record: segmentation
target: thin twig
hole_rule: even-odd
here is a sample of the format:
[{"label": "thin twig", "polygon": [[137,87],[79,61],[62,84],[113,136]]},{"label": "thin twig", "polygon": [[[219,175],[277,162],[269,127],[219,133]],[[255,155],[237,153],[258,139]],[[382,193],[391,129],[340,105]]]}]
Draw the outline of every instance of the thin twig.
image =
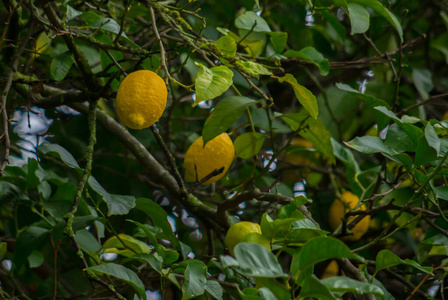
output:
[{"label": "thin twig", "polygon": [[[398,80],[397,72],[396,71],[392,61],[388,53],[386,52],[385,51],[384,55],[387,59],[394,75],[395,80]],[[382,55],[382,54],[379,50],[374,43],[372,39],[370,39],[364,32],[363,35],[364,37],[374,49],[377,53],[378,55]]]},{"label": "thin twig", "polygon": [[158,129],[154,124],[150,128],[152,132],[156,138],[157,142],[164,152],[168,160],[171,170],[171,172],[176,181],[178,186],[179,186],[181,196],[185,199],[188,199],[188,194],[183,180],[176,165],[175,159],[172,154],[171,152],[163,140]]},{"label": "thin twig", "polygon": [[166,61],[166,54],[163,43],[158,30],[156,22],[156,19],[153,7],[148,3],[146,3],[147,7],[150,12],[153,30],[159,44],[161,59],[161,64],[166,73],[166,82],[167,84],[171,76],[170,75]]},{"label": "thin twig", "polygon": [[417,103],[406,108],[405,108],[396,114],[399,117],[416,108],[427,104],[432,101],[436,99],[447,97],[448,99],[448,93],[444,93],[446,94],[435,95],[423,101]]},{"label": "thin twig", "polygon": [[[31,34],[31,30],[28,30],[27,34],[20,45],[12,59],[12,61],[10,69],[5,86],[2,92],[0,100],[0,109],[2,122],[1,126],[3,130],[3,133],[0,133],[0,144],[4,144],[0,149],[0,177],[2,176],[8,162],[9,153],[11,145],[9,135],[9,122],[6,107],[7,98],[11,87],[14,75],[17,71],[20,56],[21,56],[30,38]],[[31,25],[32,26],[34,22],[32,22]]]},{"label": "thin twig", "polygon": [[24,0],[22,0],[9,12],[7,21],[4,24],[5,26],[2,33],[0,40],[0,50],[5,39],[6,34],[8,30],[12,17],[18,8],[23,4]]},{"label": "thin twig", "polygon": [[128,75],[127,73],[115,59],[112,54],[111,54],[109,50],[104,50],[105,52],[112,61],[119,69],[122,73],[123,74],[126,76]]},{"label": "thin twig", "polygon": [[[432,274],[426,274],[426,275],[420,282],[406,299],[406,300],[410,300],[412,297],[417,291],[428,279],[431,275]],[[437,270],[445,267],[448,266],[448,263],[445,263],[433,269],[433,272]],[[443,294],[443,291],[442,292]]]}]

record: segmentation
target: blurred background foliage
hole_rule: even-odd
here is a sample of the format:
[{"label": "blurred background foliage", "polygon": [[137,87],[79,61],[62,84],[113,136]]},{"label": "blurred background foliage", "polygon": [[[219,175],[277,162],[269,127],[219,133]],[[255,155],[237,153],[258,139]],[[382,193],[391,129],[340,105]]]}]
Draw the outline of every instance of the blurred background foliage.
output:
[{"label": "blurred background foliage", "polygon": [[[235,1],[21,1],[3,0],[0,5],[1,31],[1,95],[0,176],[0,298],[5,299],[105,299],[109,297],[160,299],[195,298],[238,299],[341,298],[350,299],[364,293],[377,298],[404,299],[408,296],[445,299],[447,246],[446,191],[447,124],[448,56],[448,4],[444,0],[422,1],[331,0]],[[154,70],[167,81],[169,94],[167,108],[157,127],[183,175],[183,157],[189,146],[201,135],[215,137],[222,123],[235,143],[237,158],[225,178],[212,185],[187,184],[187,192],[204,205],[198,208],[182,194],[171,174],[167,156],[150,130],[128,130],[118,124],[114,106],[116,91],[125,74],[140,69]],[[345,191],[351,191],[367,204],[367,212],[372,218],[369,229],[359,241],[339,241],[327,238],[329,247],[320,259],[310,260],[316,275],[321,276],[330,258],[337,258],[345,270],[338,273],[359,280],[346,288],[306,276],[299,253],[313,238],[341,237],[350,233],[345,215],[343,227],[333,232],[329,224],[330,205]],[[237,219],[261,223],[264,235],[268,224],[283,234],[269,236],[278,262],[271,262],[269,279],[253,273],[254,265],[238,274],[223,243],[226,230]],[[71,226],[66,225],[85,167],[91,129],[86,101],[97,104],[96,141],[90,175]],[[206,94],[194,88],[203,78],[196,75],[203,65],[209,70],[222,65],[232,71],[232,77],[217,75]],[[304,205],[319,225],[301,223],[301,236],[292,232],[304,218]],[[213,88],[221,78],[232,83],[220,92]],[[354,265],[343,258],[350,258],[362,271],[361,277],[347,269]],[[237,259],[240,267],[250,258],[242,249]],[[254,253],[273,260],[265,249],[255,248]],[[270,219],[290,221],[270,223]],[[226,219],[218,218],[222,209]],[[235,95],[234,101],[223,101]]]}]

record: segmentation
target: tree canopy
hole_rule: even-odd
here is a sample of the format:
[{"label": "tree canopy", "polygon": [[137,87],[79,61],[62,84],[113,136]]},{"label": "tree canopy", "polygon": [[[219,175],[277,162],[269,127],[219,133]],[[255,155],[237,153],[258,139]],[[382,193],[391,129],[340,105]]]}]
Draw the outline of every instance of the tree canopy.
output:
[{"label": "tree canopy", "polygon": [[[448,261],[448,209],[447,202],[448,113],[448,3],[442,0],[426,1],[345,0],[213,1],[97,0],[93,1],[3,0],[0,4],[0,68],[0,299],[359,299],[445,299]],[[163,116],[155,124],[141,130],[125,127],[117,115],[117,91],[126,76],[138,70],[150,70],[161,76],[169,94]],[[228,250],[226,234],[231,226],[241,221],[255,222],[237,242]],[[205,153],[206,147],[223,134],[230,136],[234,149],[224,143],[214,147],[218,152]],[[200,137],[204,147],[196,146],[197,162],[184,163],[188,148]],[[212,166],[206,175],[198,169]]]}]

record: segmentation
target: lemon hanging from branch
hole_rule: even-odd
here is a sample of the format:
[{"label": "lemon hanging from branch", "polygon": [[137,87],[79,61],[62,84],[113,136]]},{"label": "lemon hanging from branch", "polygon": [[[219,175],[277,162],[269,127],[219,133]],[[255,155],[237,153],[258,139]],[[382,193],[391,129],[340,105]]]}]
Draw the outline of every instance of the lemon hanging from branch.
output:
[{"label": "lemon hanging from branch", "polygon": [[199,137],[190,147],[187,151],[184,161],[185,165],[185,181],[190,182],[198,182],[205,181],[201,184],[209,184],[217,181],[225,175],[233,161],[235,154],[233,142],[227,133],[223,133],[210,141],[203,148],[203,136]]},{"label": "lemon hanging from branch", "polygon": [[154,72],[147,70],[139,70],[128,75],[121,83],[118,90],[116,100],[116,107],[118,116],[124,125],[133,129],[143,129],[149,127],[159,120],[162,115],[167,103],[167,90],[164,80]]},{"label": "lemon hanging from branch", "polygon": [[[335,199],[330,208],[329,213],[329,223],[332,229],[336,230],[342,222],[342,219],[346,213],[352,210],[357,206],[359,202],[359,198],[354,194],[348,191],[346,191],[341,195],[341,199]],[[360,239],[367,231],[369,227],[371,218],[368,214],[352,228],[353,235],[346,236],[341,239],[351,241],[356,241]],[[366,210],[365,204],[361,204],[357,210]],[[348,219],[348,224],[357,217],[351,215]]]}]

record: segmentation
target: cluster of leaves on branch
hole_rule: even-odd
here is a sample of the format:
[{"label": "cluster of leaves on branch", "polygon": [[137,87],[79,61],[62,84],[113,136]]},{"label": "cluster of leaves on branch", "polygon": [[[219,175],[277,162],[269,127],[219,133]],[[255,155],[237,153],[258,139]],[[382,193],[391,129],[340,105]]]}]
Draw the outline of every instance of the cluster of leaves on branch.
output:
[{"label": "cluster of leaves on branch", "polygon": [[[193,299],[354,299],[358,295],[370,299],[445,299],[447,282],[448,226],[447,186],[448,128],[444,113],[448,96],[448,4],[444,0],[423,1],[347,0],[213,1],[97,0],[93,1],[3,0],[0,4],[0,88],[0,299]],[[146,130],[131,130],[120,124],[115,112],[115,97],[121,81],[131,72],[143,69],[155,71],[165,80],[168,90],[167,108],[157,124]],[[206,143],[224,132],[230,133],[237,157],[224,178],[213,184],[185,183],[183,159],[189,146],[201,135]],[[230,255],[224,241],[227,228],[240,220],[258,223],[270,249],[256,243],[239,243]],[[361,201],[344,215],[339,226],[332,231],[330,205],[345,192],[351,192]],[[370,219],[367,231],[359,240],[350,238],[360,221]],[[327,278],[325,269],[336,261],[336,276]]]}]

